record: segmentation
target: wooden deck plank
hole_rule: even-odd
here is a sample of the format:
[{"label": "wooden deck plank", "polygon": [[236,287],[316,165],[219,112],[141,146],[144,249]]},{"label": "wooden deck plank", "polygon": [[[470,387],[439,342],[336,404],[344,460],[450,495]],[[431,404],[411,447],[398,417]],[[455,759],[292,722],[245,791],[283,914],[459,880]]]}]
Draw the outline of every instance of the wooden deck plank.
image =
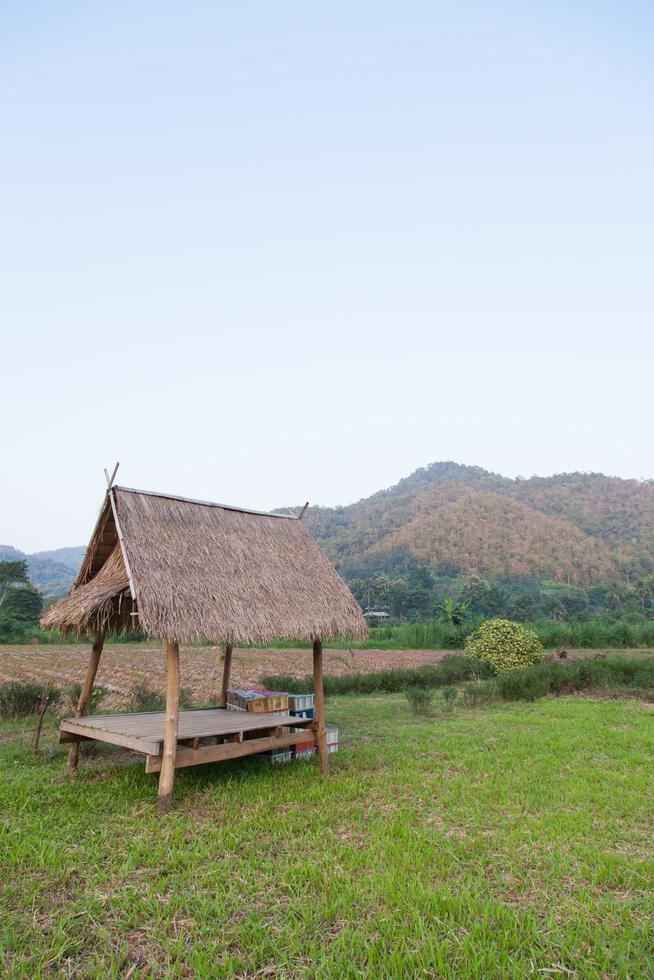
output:
[{"label": "wooden deck plank", "polygon": [[[103,730],[100,738],[97,734],[90,737],[105,742],[134,750],[150,756],[157,756],[161,748],[161,743],[139,736],[132,736],[116,732]],[[66,735],[79,735],[83,738],[89,738],[90,729],[86,726],[77,724],[75,720],[65,720],[60,727],[60,742],[71,741]]]},{"label": "wooden deck plank", "polygon": [[[141,713],[85,716],[81,718],[68,719],[61,723],[61,731],[129,747],[152,754],[152,745],[161,745],[164,737],[164,712],[145,712]],[[297,719],[287,714],[234,712],[223,709],[202,709],[181,712],[178,737],[181,740],[214,736],[227,737],[244,733],[277,729],[281,726],[310,727],[311,719]],[[146,748],[138,749],[139,740],[150,744]]]}]

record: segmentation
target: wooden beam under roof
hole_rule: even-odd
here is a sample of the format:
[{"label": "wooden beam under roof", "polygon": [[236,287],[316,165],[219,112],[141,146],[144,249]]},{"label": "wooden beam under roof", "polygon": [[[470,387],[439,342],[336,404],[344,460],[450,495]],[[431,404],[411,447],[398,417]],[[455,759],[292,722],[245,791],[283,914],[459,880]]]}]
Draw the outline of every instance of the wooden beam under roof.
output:
[{"label": "wooden beam under roof", "polygon": [[115,495],[115,488],[108,489],[108,494],[113,514],[116,530],[125,568],[129,583],[131,596],[134,602],[137,600],[131,569],[127,553],[124,537],[118,516]]}]

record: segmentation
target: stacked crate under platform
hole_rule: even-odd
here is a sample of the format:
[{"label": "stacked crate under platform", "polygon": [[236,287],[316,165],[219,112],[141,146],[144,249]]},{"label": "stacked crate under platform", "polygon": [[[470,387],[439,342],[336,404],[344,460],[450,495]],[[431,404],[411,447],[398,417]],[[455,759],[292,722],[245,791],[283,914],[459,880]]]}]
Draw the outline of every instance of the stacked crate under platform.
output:
[{"label": "stacked crate under platform", "polygon": [[[288,694],[289,708],[289,714],[296,719],[301,720],[313,719],[314,713],[314,696],[311,692],[307,694]],[[316,753],[316,745],[313,737],[309,737],[311,733],[307,732],[307,741],[296,744],[293,749],[293,758],[306,760],[311,758]],[[301,732],[301,728],[291,728],[291,732]]]}]

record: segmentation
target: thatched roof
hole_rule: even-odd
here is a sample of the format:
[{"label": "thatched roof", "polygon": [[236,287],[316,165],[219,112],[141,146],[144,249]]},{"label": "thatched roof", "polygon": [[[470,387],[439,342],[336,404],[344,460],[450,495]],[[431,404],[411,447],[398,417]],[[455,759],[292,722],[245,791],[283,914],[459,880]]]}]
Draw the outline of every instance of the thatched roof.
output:
[{"label": "thatched roof", "polygon": [[47,610],[41,625],[77,636],[103,625],[108,631],[134,627],[161,639],[192,643],[206,638],[215,642],[256,643],[278,638],[305,640],[333,638],[337,636],[365,637],[368,631],[360,609],[349,590],[299,519],[285,515],[274,515],[115,486],[109,492],[71,594]]},{"label": "thatched roof", "polygon": [[134,628],[130,614],[133,608],[127,576],[119,544],[117,543],[95,577],[86,583],[72,589],[70,594],[48,610],[40,621],[45,628],[58,629],[64,632],[71,632],[77,635],[88,631],[101,629],[118,630]]}]

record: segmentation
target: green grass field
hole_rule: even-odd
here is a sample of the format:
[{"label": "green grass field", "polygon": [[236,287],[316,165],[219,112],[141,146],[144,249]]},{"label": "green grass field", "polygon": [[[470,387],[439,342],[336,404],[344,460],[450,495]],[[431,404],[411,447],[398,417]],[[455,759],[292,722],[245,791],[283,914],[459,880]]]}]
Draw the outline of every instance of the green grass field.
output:
[{"label": "green grass field", "polygon": [[0,751],[0,942],[4,975],[12,977],[453,977],[654,977],[654,824],[652,817],[654,710],[637,700],[561,698],[448,712],[438,706],[430,719],[411,715],[403,695],[331,698],[327,718],[341,726],[341,752],[332,758],[334,775],[322,781],[314,763],[298,762],[278,768],[254,759],[178,772],[174,814],[160,820],[155,809],[156,782],[138,762],[107,748],[83,759],[77,780],[63,780],[63,754],[49,729],[43,754],[35,759],[20,741],[25,721],[3,724]]}]

